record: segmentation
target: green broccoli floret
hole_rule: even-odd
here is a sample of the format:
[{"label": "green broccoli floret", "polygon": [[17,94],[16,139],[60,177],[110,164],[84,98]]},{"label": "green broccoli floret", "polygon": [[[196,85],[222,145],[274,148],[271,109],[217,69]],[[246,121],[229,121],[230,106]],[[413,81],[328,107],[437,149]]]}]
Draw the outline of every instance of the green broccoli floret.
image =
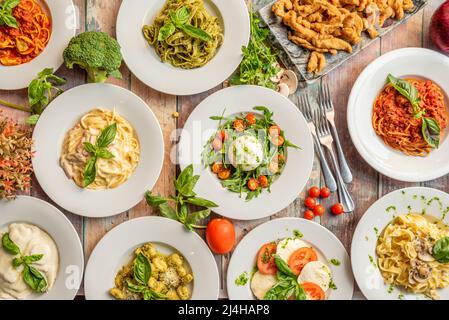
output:
[{"label": "green broccoli floret", "polygon": [[88,76],[88,82],[105,82],[110,75],[121,80],[122,76],[119,70],[122,60],[122,56],[120,50],[120,46],[117,41],[104,32],[89,31],[80,34],[71,39],[68,46],[64,51],[63,55],[65,64],[67,68],[72,69],[74,65],[77,65],[86,71]]}]

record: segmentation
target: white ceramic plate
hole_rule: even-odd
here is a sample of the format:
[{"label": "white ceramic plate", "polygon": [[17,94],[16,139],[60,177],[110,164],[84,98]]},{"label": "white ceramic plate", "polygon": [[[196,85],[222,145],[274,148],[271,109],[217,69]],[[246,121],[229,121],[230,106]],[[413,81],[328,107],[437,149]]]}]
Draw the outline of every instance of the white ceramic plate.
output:
[{"label": "white ceramic plate", "polygon": [[190,95],[206,91],[218,85],[228,78],[238,66],[242,58],[241,47],[248,44],[250,32],[250,24],[248,10],[243,0],[204,0],[207,10],[212,14],[218,17],[221,24],[224,29],[224,42],[218,50],[214,58],[202,67],[189,70],[174,67],[167,63],[163,63],[152,46],[148,44],[142,33],[142,26],[150,25],[165,4],[165,0],[148,1],[144,0],[124,0],[121,5],[117,20],[117,39],[121,46],[124,59],[127,65],[136,77],[149,86],[161,92],[176,95]]},{"label": "white ceramic plate", "polygon": [[293,236],[293,231],[296,230],[304,234],[301,239],[313,246],[325,260],[337,259],[341,262],[340,266],[336,266],[330,263],[326,263],[330,268],[332,273],[333,281],[337,286],[336,290],[329,289],[328,300],[348,300],[352,299],[353,293],[353,277],[351,272],[350,259],[344,247],[337,237],[328,230],[317,223],[300,218],[282,218],[269,221],[257,227],[247,234],[238,245],[234,251],[228,267],[227,282],[228,295],[231,300],[255,300],[250,287],[250,281],[244,286],[239,286],[235,284],[235,280],[244,272],[250,274],[256,264],[256,260],[257,252],[263,244],[273,241]]},{"label": "white ceramic plate", "polygon": [[[35,174],[40,184],[49,197],[63,208],[78,215],[93,217],[102,217],[109,216],[126,211],[143,199],[144,192],[151,189],[157,181],[162,167],[164,154],[164,143],[161,129],[155,116],[146,103],[133,93],[120,87],[108,84],[88,84],[73,88],[55,99],[45,110],[35,128],[33,135],[36,153],[33,162]],[[79,120],[83,115],[98,107],[106,109],[115,110],[132,125],[136,131],[140,144],[140,160],[134,172],[125,183],[114,189],[104,190],[91,190],[79,188],[72,180],[68,179],[63,170],[59,165],[59,159],[63,141],[66,134]]]},{"label": "white ceramic plate", "polygon": [[[194,164],[194,172],[201,175],[195,190],[200,196],[215,202],[220,206],[213,210],[221,215],[234,219],[243,220],[250,220],[266,217],[283,209],[293,202],[302,190],[309,178],[313,166],[314,152],[312,138],[306,122],[303,116],[296,106],[288,99],[272,90],[256,86],[236,86],[221,90],[208,97],[196,107],[188,119],[183,129],[179,145],[179,159],[182,170],[189,164]],[[303,149],[300,150],[289,148],[286,164],[281,174],[271,187],[271,193],[265,191],[258,197],[250,201],[240,198],[239,194],[230,192],[222,187],[216,175],[211,172],[210,168],[205,168],[201,163],[201,155],[203,147],[208,140],[217,130],[218,121],[210,120],[210,116],[221,115],[226,108],[224,116],[233,115],[244,112],[261,113],[252,109],[256,106],[267,106],[274,114],[273,119],[285,132],[286,138]]]},{"label": "white ceramic plate", "polygon": [[114,286],[114,279],[119,270],[132,259],[134,249],[148,242],[154,243],[157,249],[167,255],[176,251],[182,254],[192,269],[194,279],[193,283],[192,300],[217,300],[219,293],[219,276],[217,266],[214,258],[204,241],[194,232],[187,231],[183,225],[176,221],[161,217],[152,216],[134,219],[121,224],[106,234],[97,245],[91,255],[87,264],[84,283],[85,295],[87,300],[109,300],[113,299],[108,291]]},{"label": "white ceramic plate", "polygon": [[392,51],[374,60],[359,76],[353,87],[349,98],[347,118],[349,131],[353,142],[358,151],[365,161],[382,174],[401,181],[416,182],[432,180],[449,173],[449,139],[447,139],[447,128],[439,148],[433,151],[426,157],[414,157],[408,156],[389,147],[377,136],[372,126],[372,106],[378,94],[386,83],[386,76],[390,73],[397,77],[412,76],[429,79],[438,84],[447,95],[449,91],[449,58],[441,54],[431,50],[420,48],[405,48]]},{"label": "white ceramic plate", "polygon": [[12,201],[0,201],[0,233],[3,233],[11,223],[22,222],[34,225],[40,228],[53,238],[57,246],[59,254],[60,262],[58,274],[55,282],[51,290],[45,294],[32,294],[26,299],[35,300],[73,300],[77,293],[82,279],[84,266],[84,258],[83,249],[78,234],[71,223],[62,212],[48,203],[36,198],[25,196],[20,196]]},{"label": "white ceramic plate", "polygon": [[[404,299],[424,299],[423,295],[412,294],[398,288],[394,288],[392,292],[388,293],[389,285],[385,284],[382,276],[378,268],[371,262],[370,255],[375,263],[377,260],[376,249],[377,237],[392,220],[394,215],[398,215],[405,214],[409,212],[415,212],[419,213],[426,208],[426,214],[441,218],[445,209],[449,207],[449,194],[443,192],[435,189],[420,187],[397,190],[386,195],[374,203],[365,213],[358,224],[353,237],[351,249],[351,258],[352,266],[355,278],[360,289],[367,299],[378,300],[395,300],[399,299],[399,295],[403,295]],[[438,291],[442,300],[449,300],[449,287]],[[440,208],[438,201],[433,201],[429,206],[427,201],[437,196],[441,202],[442,208]],[[444,222],[448,223],[448,218],[444,218]]]},{"label": "white ceramic plate", "polygon": [[75,8],[71,0],[40,0],[39,2],[45,11],[46,6],[51,14],[52,27],[52,31],[50,39],[43,52],[35,58],[29,62],[18,66],[4,66],[0,65],[0,89],[5,90],[12,90],[26,88],[29,84],[37,75],[41,71],[45,68],[53,68],[57,70],[63,62],[63,52],[72,37],[75,35],[77,27],[76,23],[77,21]]}]

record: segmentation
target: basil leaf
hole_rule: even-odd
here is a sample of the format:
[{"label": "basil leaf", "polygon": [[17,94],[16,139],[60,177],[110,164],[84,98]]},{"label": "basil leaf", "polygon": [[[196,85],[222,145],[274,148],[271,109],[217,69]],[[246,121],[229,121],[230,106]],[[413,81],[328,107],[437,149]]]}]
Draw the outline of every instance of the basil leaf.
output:
[{"label": "basil leaf", "polygon": [[18,28],[18,23],[16,19],[12,14],[7,13],[2,16],[2,21],[1,25],[6,25],[13,28]]},{"label": "basil leaf", "polygon": [[10,239],[9,234],[10,233],[5,233],[2,237],[2,245],[5,250],[9,253],[13,255],[15,255],[20,254],[20,250],[18,246]]},{"label": "basil leaf", "polygon": [[26,284],[34,291],[41,293],[45,292],[45,291],[47,287],[47,283],[45,279],[41,273],[38,270],[31,266],[27,265],[25,265],[23,272],[23,279]]},{"label": "basil leaf", "polygon": [[[66,84],[66,79],[59,77],[53,74],[49,74],[46,79],[56,85],[59,86]],[[53,73],[53,68],[52,71]]]},{"label": "basil leaf", "polygon": [[186,221],[186,219],[188,215],[188,208],[186,204],[181,204],[181,206],[179,212],[179,216],[178,216],[180,221],[182,222]]},{"label": "basil leaf", "polygon": [[32,107],[33,106],[39,103],[44,100],[45,96],[45,89],[41,80],[40,79],[36,79],[32,81],[31,82],[28,87],[28,97],[29,103]]},{"label": "basil leaf", "polygon": [[174,24],[170,22],[168,23],[167,23],[163,26],[160,28],[158,36],[158,41],[164,41],[173,34],[176,30],[176,28]]},{"label": "basil leaf", "polygon": [[34,254],[36,255],[25,256],[23,259],[24,263],[29,265],[30,264],[34,262],[40,261],[42,259],[43,255],[44,254]]},{"label": "basil leaf", "polygon": [[199,28],[195,27],[194,26],[185,24],[186,25],[182,25],[178,26],[183,32],[190,36],[207,42],[212,40],[212,37],[205,31]]},{"label": "basil leaf", "polygon": [[146,291],[143,291],[143,299],[147,301],[152,300],[153,300],[152,291],[148,290],[144,290]]},{"label": "basil leaf", "polygon": [[199,178],[199,176],[193,176],[193,165],[189,165],[181,172],[174,184],[177,191],[182,195],[187,197],[191,197],[197,195],[192,191],[195,186]]},{"label": "basil leaf", "polygon": [[136,258],[134,264],[133,270],[134,278],[138,283],[146,286],[148,282],[151,275],[151,266],[146,256],[141,253],[139,253]]},{"label": "basil leaf", "polygon": [[103,130],[98,137],[96,141],[96,146],[100,148],[104,148],[110,145],[114,140],[116,135],[117,129],[117,123],[112,123],[114,124],[110,125],[104,129]]},{"label": "basil leaf", "polygon": [[96,164],[97,158],[94,156],[89,159],[85,167],[83,175],[83,187],[85,188],[95,181],[96,175]]},{"label": "basil leaf", "polygon": [[35,114],[30,116],[26,119],[26,123],[32,125],[38,124],[37,123],[38,121],[40,117],[40,116],[41,115]]},{"label": "basil leaf", "polygon": [[[407,98],[414,108],[415,109],[420,107],[418,105],[420,100],[418,95],[419,95],[418,91],[415,86],[414,86],[409,82],[406,80],[394,77],[393,75],[389,74],[387,78],[388,82],[402,95]],[[419,110],[415,110],[415,114],[419,112]]]},{"label": "basil leaf", "polygon": [[1,6],[3,7],[3,10],[10,12],[19,4],[21,0],[5,0]]},{"label": "basil leaf", "polygon": [[89,154],[94,155],[96,154],[97,150],[97,149],[94,145],[89,142],[85,142],[83,143],[84,147],[84,148]]},{"label": "basil leaf", "polygon": [[208,207],[208,208],[213,207],[217,207],[219,206],[215,203],[209,200],[197,197],[191,197],[193,198],[188,198],[184,200],[186,202],[193,205],[197,206]]},{"label": "basil leaf", "polygon": [[106,159],[110,159],[115,157],[111,152],[106,149],[99,149],[96,154],[98,158]]},{"label": "basil leaf", "polygon": [[426,117],[422,117],[422,134],[425,140],[428,144],[434,148],[438,148],[439,147],[440,139],[440,127],[438,123],[435,119]]},{"label": "basil leaf", "polygon": [[282,259],[281,259],[279,255],[275,254],[274,257],[275,262],[277,267],[280,272],[290,277],[292,277],[296,279],[297,276],[295,275],[286,262]]},{"label": "basil leaf", "polygon": [[443,263],[449,263],[449,237],[444,237],[435,242],[435,243],[432,250],[433,256],[438,262]]},{"label": "basil leaf", "polygon": [[44,69],[40,72],[38,74],[38,78],[44,78],[53,74],[54,70],[53,68],[46,68]]},{"label": "basil leaf", "polygon": [[159,208],[161,215],[167,218],[175,220],[178,220],[178,217],[175,210],[166,203],[162,204],[160,204],[158,208]]},{"label": "basil leaf", "polygon": [[163,197],[151,195],[153,194],[149,191],[148,191],[145,196],[147,203],[152,206],[159,206],[159,205],[167,203],[168,199]]},{"label": "basil leaf", "polygon": [[[167,297],[165,295],[149,289],[148,290],[151,294],[152,298],[155,300],[167,300]],[[145,296],[144,297],[145,299]]]},{"label": "basil leaf", "polygon": [[13,267],[17,268],[18,267],[24,263],[23,259],[20,257],[16,258],[14,258],[12,262]]},{"label": "basil leaf", "polygon": [[187,7],[184,6],[176,10],[175,14],[174,15],[175,23],[180,24],[186,24],[188,21],[190,17],[190,13]]},{"label": "basil leaf", "polygon": [[202,210],[194,212],[189,215],[188,216],[186,220],[186,224],[194,224],[198,222],[203,219],[207,218],[210,215],[211,211],[210,209],[204,209],[206,210]]},{"label": "basil leaf", "polygon": [[126,281],[127,285],[127,289],[132,292],[137,293],[141,293],[145,291],[146,290],[146,286],[134,284],[128,279]]},{"label": "basil leaf", "polygon": [[297,300],[307,300],[307,296],[301,284],[297,283],[295,294],[296,301]]}]

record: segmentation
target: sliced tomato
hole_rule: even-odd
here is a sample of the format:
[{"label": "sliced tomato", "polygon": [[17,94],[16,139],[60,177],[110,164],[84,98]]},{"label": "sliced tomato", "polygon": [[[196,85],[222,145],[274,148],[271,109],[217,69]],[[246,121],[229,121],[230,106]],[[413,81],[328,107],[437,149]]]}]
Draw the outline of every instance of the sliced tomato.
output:
[{"label": "sliced tomato", "polygon": [[263,274],[269,275],[273,275],[277,273],[277,267],[275,263],[274,256],[276,252],[277,245],[274,243],[267,243],[262,246],[258,252],[257,263],[258,270]]},{"label": "sliced tomato", "polygon": [[320,286],[314,283],[310,282],[306,282],[301,284],[309,300],[325,300],[325,293]]},{"label": "sliced tomato", "polygon": [[293,252],[289,259],[288,264],[293,273],[298,276],[306,264],[313,261],[317,261],[317,255],[315,251],[311,248],[307,247],[302,247],[304,248],[300,248]]}]

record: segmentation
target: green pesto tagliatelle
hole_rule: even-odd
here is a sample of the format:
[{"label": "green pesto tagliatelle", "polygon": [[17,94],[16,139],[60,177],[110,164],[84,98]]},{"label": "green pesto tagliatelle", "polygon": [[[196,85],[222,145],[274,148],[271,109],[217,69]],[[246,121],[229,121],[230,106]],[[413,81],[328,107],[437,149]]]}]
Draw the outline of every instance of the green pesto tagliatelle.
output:
[{"label": "green pesto tagliatelle", "polygon": [[223,42],[223,30],[218,21],[217,17],[211,15],[206,9],[202,0],[167,0],[165,6],[155,19],[152,25],[147,25],[143,26],[143,35],[150,45],[154,46],[156,52],[163,62],[170,62],[173,66],[185,69],[194,69],[205,65],[214,57],[218,49]]}]

